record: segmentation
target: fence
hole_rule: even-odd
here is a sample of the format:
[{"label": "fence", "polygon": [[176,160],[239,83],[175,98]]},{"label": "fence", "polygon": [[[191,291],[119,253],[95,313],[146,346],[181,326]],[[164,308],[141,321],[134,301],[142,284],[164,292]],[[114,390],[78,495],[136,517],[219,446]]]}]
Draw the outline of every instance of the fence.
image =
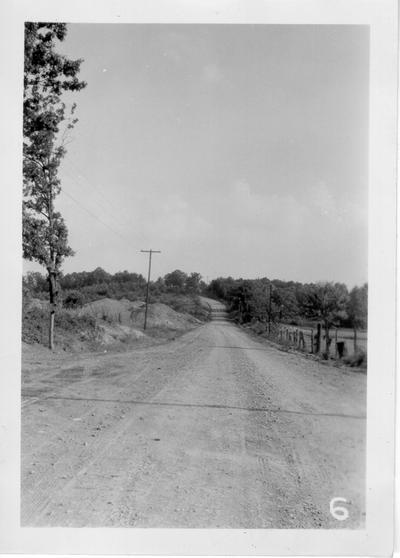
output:
[{"label": "fence", "polygon": [[328,347],[326,341],[325,331],[320,324],[316,324],[313,328],[298,327],[275,323],[266,328],[265,336],[276,342],[303,352],[317,354],[324,354],[330,358],[340,358],[353,355],[360,351],[367,352],[367,331],[356,331],[356,338],[354,330],[343,328],[333,328],[329,329]]}]

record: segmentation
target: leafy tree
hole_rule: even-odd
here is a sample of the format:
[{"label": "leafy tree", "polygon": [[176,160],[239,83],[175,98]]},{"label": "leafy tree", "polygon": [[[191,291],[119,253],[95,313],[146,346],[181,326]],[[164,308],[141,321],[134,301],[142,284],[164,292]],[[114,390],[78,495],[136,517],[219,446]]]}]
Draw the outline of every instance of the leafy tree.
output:
[{"label": "leafy tree", "polygon": [[220,277],[212,280],[208,286],[208,295],[225,300],[228,300],[228,295],[231,291],[241,280],[236,280],[231,277],[225,278]]},{"label": "leafy tree", "polygon": [[91,276],[91,280],[94,284],[103,283],[107,283],[111,280],[112,276],[100,267],[98,267],[89,275]]},{"label": "leafy tree", "polygon": [[112,277],[112,280],[119,283],[126,283],[130,281],[132,273],[131,275],[127,270],[123,270],[125,271],[115,273]]},{"label": "leafy tree", "polygon": [[357,329],[363,329],[367,327],[368,311],[368,285],[365,284],[361,287],[355,287],[350,291],[347,309],[349,320],[354,331],[354,351],[357,352]]},{"label": "leafy tree", "polygon": [[197,294],[200,292],[200,283],[202,278],[200,274],[201,273],[193,272],[187,277],[186,281],[185,288],[188,293]]},{"label": "leafy tree", "polygon": [[275,307],[278,318],[279,316],[279,321],[283,321],[296,324],[300,315],[300,311],[295,289],[292,287],[287,285],[281,281],[274,280],[272,283],[274,287],[272,293],[273,308]]},{"label": "leafy tree", "polygon": [[176,270],[164,276],[164,281],[166,286],[172,290],[179,292],[183,291],[187,280],[187,274],[180,270]]},{"label": "leafy tree", "polygon": [[29,271],[24,275],[23,280],[23,291],[24,295],[29,296],[33,296],[48,290],[48,283],[45,276],[39,272],[35,272]]},{"label": "leafy tree", "polygon": [[306,291],[304,299],[304,309],[307,316],[311,318],[321,320],[325,330],[326,353],[328,356],[330,343],[329,331],[332,326],[337,324],[346,317],[346,308],[348,300],[348,291],[346,286],[340,283],[324,282],[308,285]]},{"label": "leafy tree", "polygon": [[73,309],[82,307],[85,301],[85,299],[83,293],[75,290],[76,291],[70,291],[65,297],[63,301],[63,304],[65,308]]},{"label": "leafy tree", "polygon": [[25,50],[23,120],[23,167],[24,189],[23,214],[23,254],[26,259],[37,262],[46,267],[51,307],[50,313],[49,346],[53,349],[54,329],[54,316],[57,300],[60,269],[64,258],[74,254],[68,243],[68,232],[63,218],[55,208],[54,202],[61,189],[58,171],[62,158],[66,155],[65,140],[68,131],[78,122],[74,117],[75,103],[68,112],[67,107],[62,100],[62,94],[67,91],[78,91],[85,87],[85,83],[77,78],[82,60],[72,60],[56,52],[56,45],[65,39],[68,27],[63,23],[31,23],[25,23]]},{"label": "leafy tree", "polygon": [[256,304],[251,305],[252,295],[252,281],[240,279],[235,281],[231,284],[228,277],[227,283],[222,279],[218,279],[219,283],[221,287],[221,291],[225,293],[224,299],[228,302],[230,311],[236,312],[238,318],[240,323],[246,323],[256,316],[252,313],[257,311]]}]

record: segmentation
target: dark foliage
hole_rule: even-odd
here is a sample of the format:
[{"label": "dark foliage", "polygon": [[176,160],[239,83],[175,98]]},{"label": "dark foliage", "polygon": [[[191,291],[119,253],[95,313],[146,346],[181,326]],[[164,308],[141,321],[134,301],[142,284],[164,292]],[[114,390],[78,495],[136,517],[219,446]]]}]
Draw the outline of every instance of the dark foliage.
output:
[{"label": "dark foliage", "polygon": [[85,299],[83,294],[79,291],[69,291],[67,295],[64,297],[63,302],[63,306],[68,309],[79,308],[83,306]]},{"label": "dark foliage", "polygon": [[[55,334],[55,341],[57,345],[62,344],[66,335],[78,339],[82,334],[86,338],[90,337],[94,338],[97,331],[95,319],[93,317],[86,315],[79,316],[71,313],[65,310],[59,310],[55,315],[55,323],[56,327]],[[30,344],[34,343],[47,344],[49,315],[48,310],[36,307],[26,310],[24,309],[22,315],[22,341]]]},{"label": "dark foliage", "polygon": [[[124,271],[111,274],[98,267],[92,272],[76,272],[60,276],[59,282],[62,293],[63,304],[65,308],[78,308],[85,304],[105,297],[117,299],[126,298],[133,301],[139,299],[144,300],[146,292],[146,279],[140,274]],[[163,278],[160,278],[150,284],[150,302],[161,302],[170,306],[177,311],[189,313],[202,320],[207,319],[207,313],[202,306],[197,295],[203,286],[200,275],[196,273],[186,274],[179,272],[179,276],[185,279],[178,285]],[[47,280],[42,274],[30,272],[23,277],[23,287],[25,299],[34,298],[46,299],[46,292]]]},{"label": "dark foliage", "polygon": [[322,322],[327,330],[333,326],[347,326],[350,320],[356,323],[357,327],[365,328],[367,324],[367,286],[356,287],[349,293],[346,285],[339,283],[312,283],[306,284],[290,281],[272,280],[265,278],[252,280],[246,279],[234,279],[230,277],[214,279],[207,288],[207,295],[222,300],[227,303],[232,316],[242,323],[249,323],[255,320],[262,322],[281,322],[293,325],[307,325],[317,322]]},{"label": "dark foliage", "polygon": [[62,93],[68,91],[78,91],[87,85],[77,78],[82,60],[71,60],[56,52],[56,44],[65,38],[67,31],[66,23],[39,23],[27,22],[25,27],[24,90],[23,113],[23,166],[24,188],[23,217],[23,252],[26,259],[40,263],[56,278],[64,257],[74,254],[67,242],[68,231],[62,217],[54,208],[54,199],[61,190],[58,175],[59,164],[66,153],[60,127],[64,126],[64,134],[73,127],[77,121],[74,117],[75,105],[71,107],[70,114],[67,114],[67,108],[61,97]]}]

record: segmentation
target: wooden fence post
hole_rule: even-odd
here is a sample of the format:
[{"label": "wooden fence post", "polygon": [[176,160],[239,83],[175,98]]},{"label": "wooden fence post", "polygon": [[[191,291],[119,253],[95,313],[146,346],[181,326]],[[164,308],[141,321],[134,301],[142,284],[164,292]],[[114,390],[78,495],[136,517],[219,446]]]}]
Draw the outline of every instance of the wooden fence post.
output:
[{"label": "wooden fence post", "polygon": [[338,349],[337,345],[338,341],[338,329],[336,326],[335,333],[335,358],[339,357],[338,356]]},{"label": "wooden fence post", "polygon": [[322,328],[321,323],[318,323],[317,325],[316,344],[316,353],[319,354],[321,349],[321,332]]}]

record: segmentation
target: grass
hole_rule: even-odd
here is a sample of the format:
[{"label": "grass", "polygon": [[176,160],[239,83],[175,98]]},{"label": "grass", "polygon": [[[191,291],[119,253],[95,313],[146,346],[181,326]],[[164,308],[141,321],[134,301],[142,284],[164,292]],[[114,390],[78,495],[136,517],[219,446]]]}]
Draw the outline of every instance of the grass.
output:
[{"label": "grass", "polygon": [[[272,324],[270,336],[267,331],[268,328],[266,323],[255,321],[244,326],[253,336],[259,336],[279,345],[283,350],[291,350],[330,362],[332,364],[344,364],[349,367],[355,368],[359,368],[366,371],[367,367],[367,350],[362,346],[354,353],[348,354],[341,359],[335,358],[333,346],[334,339],[331,329],[332,346],[329,354],[326,353],[324,339],[322,339],[322,349],[319,355],[310,352],[310,338],[305,338],[306,347],[302,349],[292,343],[284,338],[279,338],[278,332],[278,328],[276,324]],[[299,331],[303,328],[296,328],[294,327],[290,329],[298,329]],[[340,335],[338,339],[343,338]]]},{"label": "grass", "polygon": [[157,302],[162,303],[170,307],[177,312],[189,314],[202,321],[207,321],[210,319],[208,310],[200,303],[200,298],[196,295],[189,295],[170,293],[169,292],[151,296],[151,302]]},{"label": "grass", "polygon": [[[79,312],[79,308],[66,308],[58,307],[55,313],[54,341],[56,348],[66,350],[97,350],[105,345],[114,345],[109,338],[115,334],[115,346],[126,345],[136,345],[145,342],[141,339],[132,338],[127,332],[125,340],[120,331],[108,331],[104,332],[101,326],[103,324],[115,329],[122,321],[120,312],[114,317],[105,312],[97,322],[94,315]],[[49,323],[49,311],[48,306],[29,306],[29,302],[26,298],[23,305],[22,320],[22,341],[29,344],[38,344],[48,347]],[[209,319],[207,310],[203,308],[198,297],[189,295],[179,295],[172,293],[163,293],[162,295],[151,297],[151,302],[160,302],[167,305],[177,312],[191,315],[202,321]],[[146,336],[158,342],[172,340],[184,332],[171,327],[160,326],[146,329]],[[106,341],[104,335],[108,336]]]},{"label": "grass", "polygon": [[366,351],[359,349],[358,351],[351,355],[347,356],[343,358],[343,362],[348,366],[352,367],[367,368],[367,355]]},{"label": "grass", "polygon": [[[63,348],[71,348],[76,341],[83,341],[94,342],[97,334],[97,328],[95,319],[91,316],[85,315],[80,316],[75,312],[71,310],[61,309],[57,309],[55,316],[55,344]],[[47,345],[48,340],[49,320],[49,310],[38,308],[32,308],[28,310],[23,309],[22,316],[22,341],[30,344],[37,343]]]}]

